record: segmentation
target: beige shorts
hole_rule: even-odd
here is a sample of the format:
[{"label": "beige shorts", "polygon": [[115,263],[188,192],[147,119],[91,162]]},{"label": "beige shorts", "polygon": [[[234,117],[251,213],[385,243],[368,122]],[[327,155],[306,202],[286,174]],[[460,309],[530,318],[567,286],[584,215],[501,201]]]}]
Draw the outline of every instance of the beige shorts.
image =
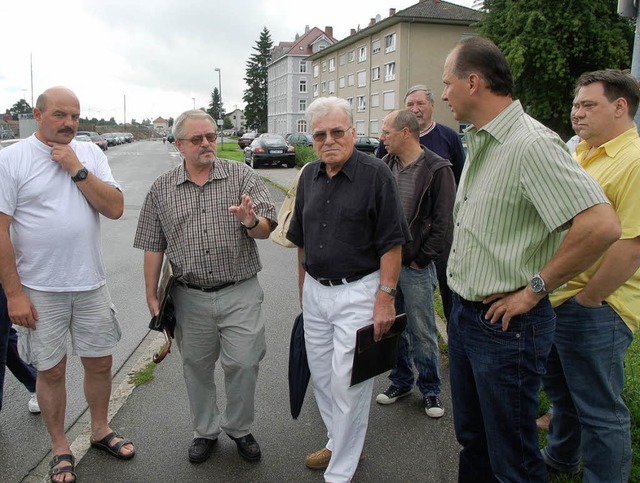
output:
[{"label": "beige shorts", "polygon": [[84,357],[101,357],[111,355],[121,336],[121,330],[116,315],[116,311],[106,285],[94,290],[78,292],[44,292],[22,287],[36,309],[38,316],[35,329],[15,326],[19,333],[20,356],[41,371],[51,369],[59,363],[67,353],[67,334],[71,334],[72,354]]}]

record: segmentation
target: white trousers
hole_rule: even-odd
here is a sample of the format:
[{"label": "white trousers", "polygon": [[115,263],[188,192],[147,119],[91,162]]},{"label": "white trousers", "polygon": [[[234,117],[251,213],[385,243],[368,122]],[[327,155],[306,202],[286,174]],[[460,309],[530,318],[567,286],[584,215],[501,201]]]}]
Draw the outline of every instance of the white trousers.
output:
[{"label": "white trousers", "polygon": [[350,481],[356,471],[366,435],[374,379],[350,387],[356,332],[359,328],[373,323],[373,308],[379,280],[379,270],[355,282],[333,287],[323,286],[307,274],[305,278],[303,290],[303,306],[305,341],[314,394],[328,434],[327,448],[332,451],[332,458],[324,475],[325,481],[337,483]]}]

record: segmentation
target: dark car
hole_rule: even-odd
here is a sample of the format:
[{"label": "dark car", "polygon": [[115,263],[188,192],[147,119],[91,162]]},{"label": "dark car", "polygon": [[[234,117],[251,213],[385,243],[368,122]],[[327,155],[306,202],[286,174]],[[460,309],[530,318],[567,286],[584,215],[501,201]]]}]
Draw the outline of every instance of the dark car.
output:
[{"label": "dark car", "polygon": [[286,139],[290,145],[302,145],[313,146],[313,141],[311,135],[302,133],[295,133],[289,135]]},{"label": "dark car", "polygon": [[358,136],[356,139],[356,143],[355,145],[356,149],[362,152],[371,153],[375,152],[379,144],[379,140],[374,138],[362,136]]},{"label": "dark car", "polygon": [[249,146],[244,149],[244,159],[245,163],[256,169],[266,164],[275,165],[283,164],[290,168],[295,166],[295,150],[294,146],[289,145],[282,136],[274,134],[262,135],[254,140]]},{"label": "dark car", "polygon": [[173,134],[169,134],[167,137],[167,141],[170,143],[174,143],[175,142],[175,138]]},{"label": "dark car", "polygon": [[248,132],[241,136],[238,140],[238,144],[241,149],[244,149],[250,145],[258,135],[257,133],[253,132]]}]

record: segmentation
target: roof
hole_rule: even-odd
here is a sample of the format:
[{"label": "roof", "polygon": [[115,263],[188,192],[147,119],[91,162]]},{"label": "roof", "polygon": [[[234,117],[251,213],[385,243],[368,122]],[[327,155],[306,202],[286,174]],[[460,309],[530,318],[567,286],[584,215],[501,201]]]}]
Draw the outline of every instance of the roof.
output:
[{"label": "roof", "polygon": [[314,27],[308,31],[293,42],[280,42],[278,46],[275,46],[272,51],[272,62],[281,57],[287,55],[300,55],[307,56],[313,54],[312,46],[317,40],[323,36],[328,39],[331,44],[338,42],[332,35],[329,35],[317,27]]},{"label": "roof", "polygon": [[161,123],[165,123],[168,121],[161,117],[159,117],[153,121],[154,124]]},{"label": "roof", "polygon": [[439,0],[420,0],[418,3],[398,12],[391,16],[374,23],[317,53],[311,56],[308,60],[313,60],[344,47],[361,38],[368,36],[402,22],[447,24],[452,25],[469,26],[481,19],[482,12],[466,7]]}]

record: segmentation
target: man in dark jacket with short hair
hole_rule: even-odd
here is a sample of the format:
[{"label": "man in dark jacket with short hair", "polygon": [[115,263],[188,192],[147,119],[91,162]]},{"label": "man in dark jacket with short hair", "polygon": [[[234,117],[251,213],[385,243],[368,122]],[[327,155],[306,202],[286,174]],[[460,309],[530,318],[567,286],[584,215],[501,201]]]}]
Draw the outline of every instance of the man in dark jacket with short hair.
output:
[{"label": "man in dark jacket with short hair", "polygon": [[456,187],[451,162],[442,158],[420,144],[418,120],[412,112],[405,110],[391,112],[384,120],[381,139],[388,153],[383,159],[391,169],[398,183],[401,201],[413,241],[403,247],[402,264],[396,300],[396,313],[406,312],[408,324],[400,343],[397,366],[389,376],[391,384],[387,390],[377,396],[376,401],[381,404],[392,404],[398,399],[409,394],[413,387],[414,377],[410,354],[418,371],[417,385],[422,393],[425,412],[429,417],[438,418],[445,414],[439,397],[441,383],[438,342],[434,306],[434,293],[437,281],[435,263],[444,253],[448,253],[452,237],[452,213]]}]

